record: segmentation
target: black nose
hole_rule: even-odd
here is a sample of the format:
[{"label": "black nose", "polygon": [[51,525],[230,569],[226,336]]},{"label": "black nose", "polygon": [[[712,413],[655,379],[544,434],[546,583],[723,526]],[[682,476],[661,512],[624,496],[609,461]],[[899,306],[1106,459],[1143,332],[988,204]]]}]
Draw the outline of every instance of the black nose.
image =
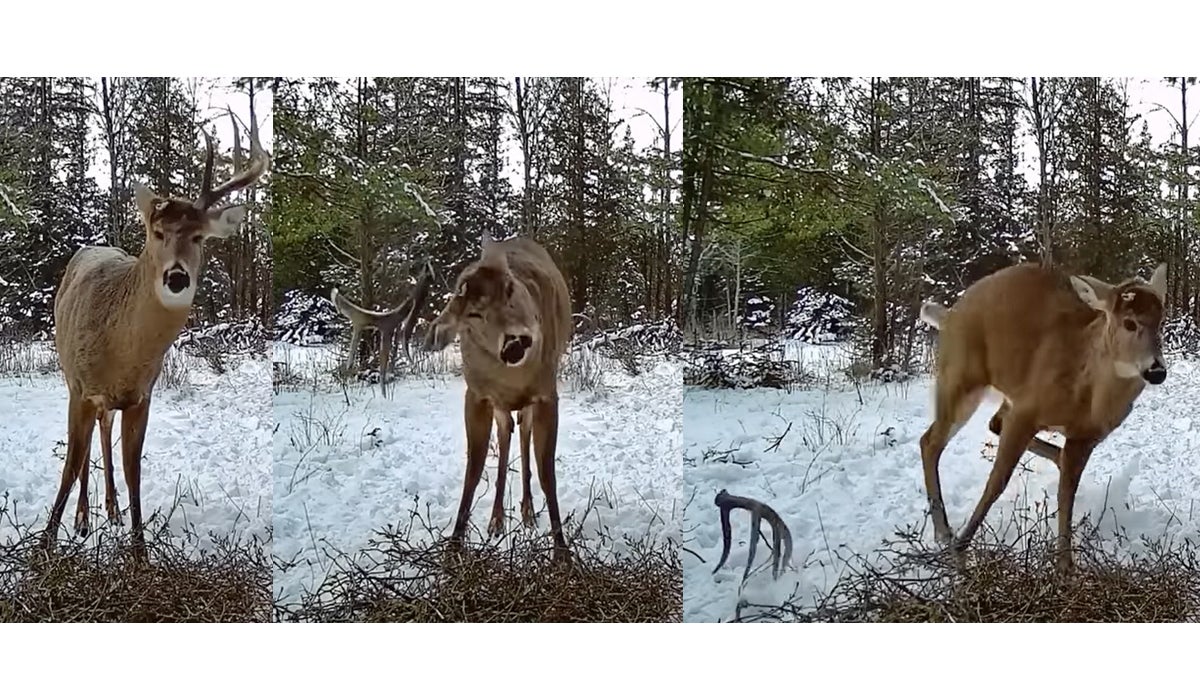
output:
[{"label": "black nose", "polygon": [[505,334],[500,358],[507,364],[514,365],[520,362],[523,358],[527,349],[531,347],[532,343],[532,338],[527,335],[514,336]]},{"label": "black nose", "polygon": [[176,266],[165,272],[163,280],[165,285],[173,293],[179,293],[186,289],[190,286],[190,277],[187,272],[180,267]]},{"label": "black nose", "polygon": [[1153,365],[1142,374],[1143,378],[1148,382],[1155,385],[1163,383],[1167,375],[1167,370],[1160,362],[1155,361]]}]

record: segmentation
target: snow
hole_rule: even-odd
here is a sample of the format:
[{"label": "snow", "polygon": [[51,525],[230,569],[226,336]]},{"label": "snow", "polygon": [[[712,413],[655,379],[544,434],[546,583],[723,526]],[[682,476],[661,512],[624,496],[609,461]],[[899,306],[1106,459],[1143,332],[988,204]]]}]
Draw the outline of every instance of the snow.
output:
[{"label": "snow", "polygon": [[[925,519],[926,503],[918,440],[931,421],[933,380],[927,376],[906,384],[863,384],[859,389],[841,384],[790,393],[779,390],[685,390],[683,408],[686,509],[683,516],[684,546],[704,558],[705,564],[685,552],[685,621],[731,620],[747,555],[749,515],[736,510],[733,519],[734,544],[728,563],[715,574],[711,571],[722,549],[718,513],[712,501],[719,489],[758,499],[774,507],[786,521],[794,538],[793,568],[774,582],[769,571],[770,551],[760,546],[755,569],[740,595],[752,603],[776,604],[795,594],[801,604],[830,589],[841,571],[838,548],[867,555],[899,528]],[[1093,523],[1100,517],[1105,543],[1118,552],[1133,553],[1141,548],[1140,536],[1200,539],[1200,513],[1194,509],[1200,493],[1200,475],[1195,456],[1200,448],[1194,408],[1200,401],[1200,364],[1195,360],[1175,359],[1165,384],[1147,387],[1125,422],[1096,449],[1081,480],[1076,505],[1076,523],[1090,512]],[[995,440],[986,426],[998,403],[989,398],[947,447],[940,468],[944,499],[952,527],[961,528],[975,506],[990,470]],[[1058,469],[1047,460],[1027,455],[989,515],[988,522],[997,525],[1014,509],[1040,500],[1054,513]],[[839,346],[807,346],[794,351],[799,357],[828,352],[831,366],[847,361],[850,355]],[[1115,528],[1123,528],[1125,537],[1113,537]],[[925,532],[932,543],[932,527]]]},{"label": "snow", "polygon": [[[351,553],[364,547],[378,530],[409,523],[415,508],[441,537],[449,534],[458,507],[465,464],[465,439],[462,414],[465,385],[456,373],[457,359],[453,347],[441,354],[435,370],[419,375],[398,370],[384,399],[375,387],[354,383],[341,386],[331,377],[339,352],[331,347],[298,347],[276,342],[273,359],[298,381],[276,396],[274,556],[298,564],[275,574],[276,595],[289,602],[319,586],[330,566],[330,555],[338,551]],[[624,536],[680,539],[680,387],[683,367],[676,361],[645,361],[641,375],[631,378],[615,363],[593,356],[604,367],[601,387],[580,390],[560,379],[560,420],[556,470],[559,502],[563,520],[585,518],[582,535],[603,550],[624,552]],[[471,539],[484,537],[494,492],[496,461],[494,445],[473,506]],[[509,529],[520,527],[518,509],[520,490],[518,441],[512,441],[506,503]],[[535,468],[533,495],[538,531],[548,536],[549,526]],[[426,533],[413,541],[429,540]]]},{"label": "snow", "polygon": [[[182,535],[185,528],[194,530],[202,546],[216,536],[256,537],[265,542],[270,537],[270,379],[268,362],[261,358],[229,361],[228,372],[217,376],[201,361],[185,356],[187,379],[182,388],[157,387],[154,393],[142,462],[142,509],[147,523],[156,511],[169,515],[170,531]],[[11,516],[0,523],[0,541],[10,540],[16,531],[12,521],[38,529],[43,528],[64,467],[68,393],[53,361],[53,347],[40,343],[32,353],[50,360],[53,371],[0,377],[0,406],[8,407],[5,430],[0,431],[0,494],[6,494]],[[98,427],[93,434],[89,491],[93,531],[106,521]],[[118,497],[128,526],[128,499],[121,468],[120,417],[114,425],[114,457]],[[73,537],[77,490],[76,485],[65,511],[60,537]]]}]

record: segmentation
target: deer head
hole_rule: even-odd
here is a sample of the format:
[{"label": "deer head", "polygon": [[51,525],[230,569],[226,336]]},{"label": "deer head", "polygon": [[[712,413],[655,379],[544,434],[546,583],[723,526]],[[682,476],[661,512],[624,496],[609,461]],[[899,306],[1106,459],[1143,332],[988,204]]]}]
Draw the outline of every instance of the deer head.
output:
[{"label": "deer head", "polygon": [[206,150],[205,167],[200,195],[193,200],[160,196],[141,184],[135,185],[135,198],[146,232],[144,256],[149,258],[160,280],[157,287],[159,301],[167,308],[185,308],[191,305],[198,281],[204,241],[210,238],[225,238],[235,233],[245,216],[245,206],[216,206],[221,199],[256,182],[267,169],[269,158],[259,141],[256,124],[251,125],[251,148],[249,164],[243,169],[241,165],[241,150],[237,124],[230,111],[230,117],[234,124],[234,174],[227,182],[212,187],[214,147],[210,136],[205,132]]},{"label": "deer head", "polygon": [[457,278],[455,294],[432,324],[426,336],[425,349],[429,351],[444,349],[457,335],[492,354],[503,364],[513,367],[521,366],[529,358],[537,354],[541,340],[539,311],[533,297],[523,282],[511,272],[505,254],[485,240],[481,259],[468,266]]},{"label": "deer head", "polygon": [[1166,263],[1158,266],[1148,283],[1138,278],[1127,280],[1117,285],[1111,285],[1088,276],[1073,276],[1070,281],[1076,292],[1085,303],[1106,314],[1105,347],[1112,356],[1116,373],[1123,378],[1141,377],[1150,384],[1160,384],[1165,380],[1167,372],[1161,349],[1160,327],[1163,318],[1166,289]]}]

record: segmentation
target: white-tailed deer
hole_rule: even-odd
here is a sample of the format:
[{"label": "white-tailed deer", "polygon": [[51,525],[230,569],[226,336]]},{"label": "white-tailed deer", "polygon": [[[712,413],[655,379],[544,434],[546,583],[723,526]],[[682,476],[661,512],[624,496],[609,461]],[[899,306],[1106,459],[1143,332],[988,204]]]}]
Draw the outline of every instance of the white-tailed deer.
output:
[{"label": "white-tailed deer", "polygon": [[[1166,283],[1166,264],[1158,266],[1148,283],[1135,277],[1114,286],[1087,276],[1070,276],[1033,264],[1022,264],[998,271],[974,283],[949,310],[928,302],[921,308],[921,318],[939,330],[934,422],[920,440],[927,495],[937,540],[961,557],[992,505],[1005,488],[1024,450],[1054,460],[1060,469],[1056,565],[1063,573],[1072,567],[1071,532],[1074,502],[1081,475],[1095,446],[1123,422],[1146,383],[1161,384],[1167,376],[1160,345]],[[994,464],[983,494],[966,525],[955,538],[947,520],[938,473],[940,456],[949,440],[973,414],[989,387],[1003,395],[1003,403],[989,425],[1000,437]],[[1066,437],[1062,448],[1036,438],[1038,430],[1056,430]]]},{"label": "white-tailed deer", "polygon": [[529,528],[534,524],[530,476],[530,441],[535,449],[539,481],[546,500],[557,560],[568,556],[557,500],[555,473],[555,457],[558,427],[557,370],[572,333],[569,291],[564,278],[548,253],[539,245],[523,237],[496,242],[485,239],[481,258],[467,267],[457,278],[456,292],[432,324],[426,336],[425,350],[443,350],[456,336],[460,339],[463,373],[467,387],[464,407],[467,443],[467,463],[461,500],[450,541],[460,545],[468,524],[473,497],[484,468],[494,419],[498,430],[499,465],[495,497],[488,533],[494,537],[505,530],[503,502],[514,411],[518,413],[522,475],[521,521]]},{"label": "white-tailed deer", "polygon": [[[381,391],[386,394],[391,357],[397,340],[401,341],[406,359],[410,359],[409,344],[414,327],[428,294],[433,274],[431,266],[427,261],[423,274],[409,298],[394,308],[386,311],[374,311],[361,307],[340,294],[336,288],[331,289],[330,299],[339,312],[352,322],[352,330],[349,354],[347,359],[346,370],[353,370],[361,336],[364,329],[374,329],[377,333],[380,345],[379,355]],[[399,328],[400,338],[395,337]]]},{"label": "white-tailed deer", "polygon": [[[245,206],[217,206],[221,199],[256,182],[267,170],[269,157],[259,142],[256,126],[252,124],[250,162],[223,184],[212,187],[214,148],[205,132],[207,150],[201,190],[194,200],[163,197],[138,184],[134,197],[147,235],[142,251],[136,258],[115,247],[83,247],[70,259],[55,297],[55,344],[69,393],[67,452],[60,487],[51,509],[45,536],[47,547],[54,542],[65,506],[76,479],[80,486],[75,526],[80,535],[89,531],[88,468],[94,424],[100,422],[107,514],[110,521],[120,522],[120,510],[115,491],[111,440],[114,412],[121,410],[122,464],[128,491],[130,520],[137,553],[144,555],[140,493],[141,459],[152,395],[166,353],[187,320],[201,272],[204,240],[227,237],[235,232],[245,216]],[[240,169],[240,144],[235,140],[235,171]]]}]

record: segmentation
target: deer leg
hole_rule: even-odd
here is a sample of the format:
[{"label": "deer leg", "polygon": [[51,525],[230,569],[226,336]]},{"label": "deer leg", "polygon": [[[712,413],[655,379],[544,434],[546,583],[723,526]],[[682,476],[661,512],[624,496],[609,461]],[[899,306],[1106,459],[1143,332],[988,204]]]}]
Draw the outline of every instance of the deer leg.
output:
[{"label": "deer leg", "polygon": [[56,540],[65,506],[82,465],[86,465],[97,410],[95,406],[81,397],[71,394],[69,399],[67,452],[59,489],[50,510],[47,526],[43,536],[45,546],[49,547]]},{"label": "deer leg", "polygon": [[521,514],[523,525],[528,528],[534,527],[536,522],[532,500],[531,489],[531,455],[530,451],[533,417],[531,408],[527,407],[521,410],[518,418],[519,430],[522,487]]},{"label": "deer leg", "polygon": [[[84,447],[82,457],[77,470],[77,479],[80,490],[77,501],[77,506],[75,518],[75,532],[80,537],[86,538],[90,531],[90,495],[88,491],[88,485],[90,474],[90,466],[91,430],[89,430],[89,438]],[[103,414],[103,410],[98,413]]]},{"label": "deer leg", "polygon": [[394,328],[381,329],[379,334],[380,346],[379,364],[381,393],[386,397],[387,395],[388,373],[391,355],[392,344],[394,341]]},{"label": "deer leg", "polygon": [[467,444],[467,463],[461,500],[451,538],[452,544],[461,544],[469,521],[473,498],[484,469],[491,433],[493,414],[492,408],[487,400],[475,394],[468,389],[466,393],[464,410]]},{"label": "deer leg", "polygon": [[[1026,450],[1031,453],[1052,461],[1057,465],[1060,457],[1060,448],[1053,444],[1040,438],[1035,435]],[[998,436],[1002,433],[1003,419],[1010,407],[1006,400],[989,422],[989,430]]]},{"label": "deer leg", "polygon": [[495,486],[495,495],[491,518],[488,529],[489,536],[499,536],[503,534],[505,525],[504,498],[506,494],[505,488],[513,424],[512,414],[507,411],[496,411],[495,420],[497,430],[498,468]]},{"label": "deer leg", "polygon": [[115,411],[102,411],[99,417],[102,459],[105,479],[105,502],[108,520],[112,523],[120,524],[121,520],[119,503],[116,491],[112,445],[112,433]]},{"label": "deer leg", "polygon": [[947,444],[974,412],[982,398],[983,391],[979,389],[962,392],[944,390],[939,382],[935,408],[935,420],[922,436],[920,442],[925,483],[930,512],[934,527],[936,541],[944,547],[953,541],[953,532],[949,524],[944,505],[939,472],[940,458]]},{"label": "deer leg", "polygon": [[547,504],[555,550],[554,558],[559,561],[566,560],[569,554],[563,533],[556,490],[555,463],[558,422],[558,401],[556,396],[548,400],[539,400],[533,404],[532,417],[532,440],[536,454],[539,481]]},{"label": "deer leg", "polygon": [[359,348],[361,337],[361,328],[356,324],[352,324],[352,329],[348,355],[344,367],[344,371],[348,374],[353,371],[360,348]]},{"label": "deer leg", "polygon": [[1006,487],[1019,460],[1036,431],[1035,422],[1017,413],[1009,413],[1005,418],[995,461],[983,494],[969,520],[954,542],[953,548],[957,554],[963,552],[982,523],[991,507]]},{"label": "deer leg", "polygon": [[1081,475],[1096,443],[1088,440],[1077,440],[1068,438],[1062,450],[1059,464],[1060,476],[1058,491],[1058,530],[1056,558],[1056,569],[1064,575],[1073,568],[1072,543],[1072,522],[1074,502]]},{"label": "deer leg", "polygon": [[129,501],[129,509],[135,556],[142,559],[146,557],[140,494],[142,453],[149,415],[151,398],[147,395],[141,403],[122,409],[121,426],[122,461]]}]

